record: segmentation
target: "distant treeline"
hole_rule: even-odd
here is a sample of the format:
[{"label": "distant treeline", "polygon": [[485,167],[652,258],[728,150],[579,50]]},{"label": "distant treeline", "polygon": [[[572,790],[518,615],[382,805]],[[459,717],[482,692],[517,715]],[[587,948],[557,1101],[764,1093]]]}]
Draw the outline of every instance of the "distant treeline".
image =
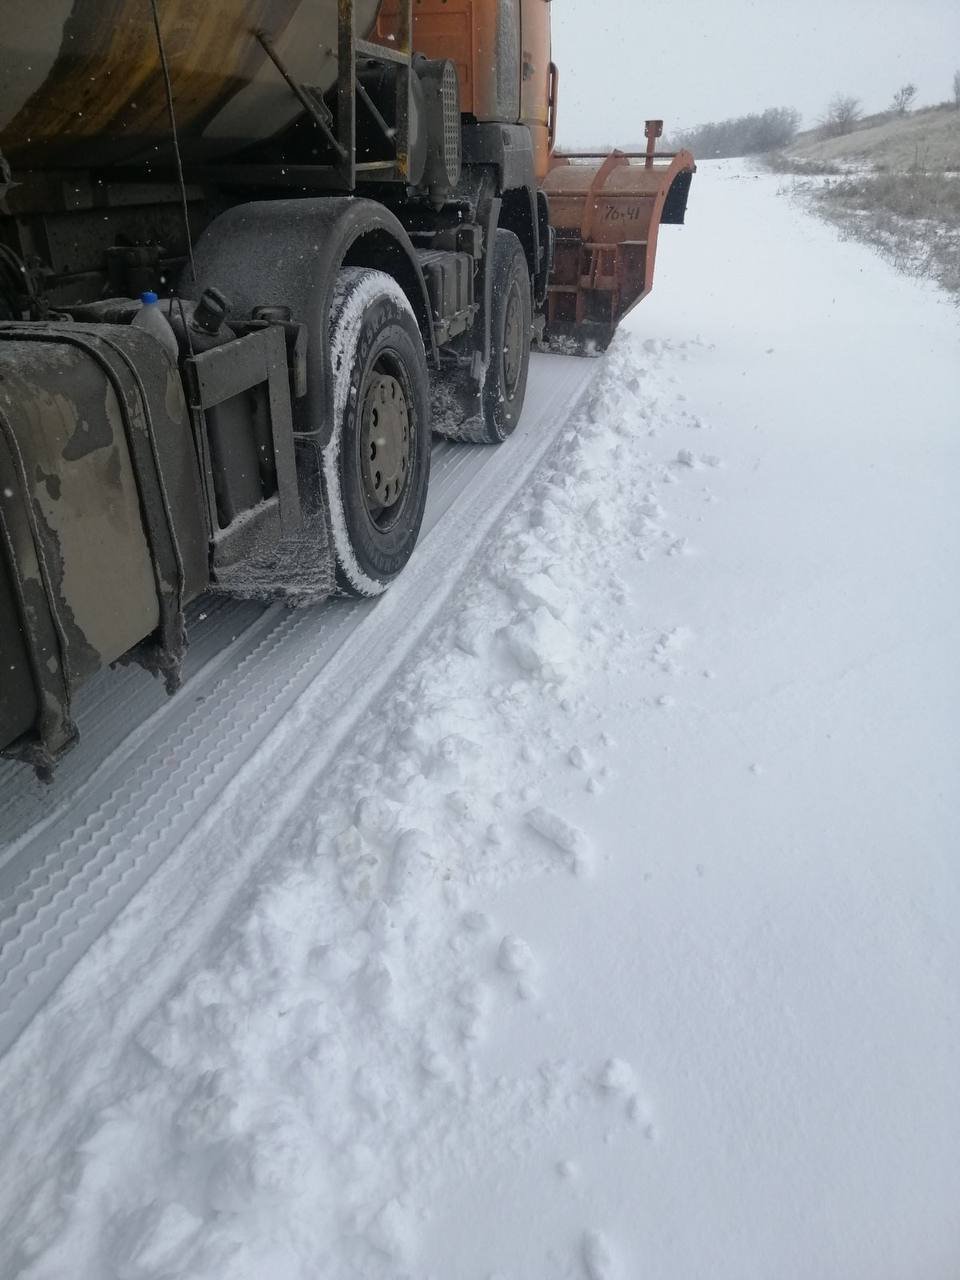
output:
[{"label": "distant treeline", "polygon": [[671,148],[685,147],[701,158],[720,158],[767,152],[788,146],[795,139],[801,120],[800,113],[794,108],[767,108],[763,112],[717,122],[703,124],[673,135],[670,140]]}]

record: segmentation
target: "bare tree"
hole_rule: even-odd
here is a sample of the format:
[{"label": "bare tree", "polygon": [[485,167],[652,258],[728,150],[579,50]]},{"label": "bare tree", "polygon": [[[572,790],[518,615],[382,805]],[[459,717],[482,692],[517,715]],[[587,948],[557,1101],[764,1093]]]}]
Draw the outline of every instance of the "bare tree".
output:
[{"label": "bare tree", "polygon": [[851,133],[862,115],[862,107],[859,99],[850,95],[838,93],[831,100],[828,106],[826,114],[822,121],[822,128],[825,135],[829,137],[840,136]]},{"label": "bare tree", "polygon": [[916,97],[917,91],[916,86],[912,83],[907,83],[899,88],[895,93],[892,100],[891,109],[901,115],[905,115],[912,105]]},{"label": "bare tree", "polygon": [[953,93],[955,105],[960,110],[960,69],[954,72],[953,81]]}]

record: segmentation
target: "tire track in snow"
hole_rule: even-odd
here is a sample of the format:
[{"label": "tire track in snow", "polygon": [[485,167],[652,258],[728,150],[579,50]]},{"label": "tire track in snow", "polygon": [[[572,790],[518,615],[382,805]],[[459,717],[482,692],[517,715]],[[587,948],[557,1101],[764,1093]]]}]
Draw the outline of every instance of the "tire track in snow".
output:
[{"label": "tire track in snow", "polygon": [[[200,689],[193,682],[139,733],[116,748],[102,775],[95,773],[34,836],[22,841],[0,877],[0,1055],[6,1051],[76,961],[157,868],[184,842],[195,846],[198,834],[238,802],[237,777],[276,732],[291,738],[290,714],[308,689],[312,701],[322,697],[329,716],[322,729],[332,748],[396,669],[453,588],[460,572],[561,430],[591,380],[598,364],[570,358],[540,357],[533,361],[526,416],[518,435],[501,450],[439,445],[437,475],[420,545],[403,578],[383,599],[372,602],[334,601],[320,609],[294,612],[268,607],[238,637],[240,650],[247,649],[238,666],[224,675],[215,655]],[[226,896],[220,886],[207,882],[204,895],[210,914]],[[263,841],[239,858],[227,881],[254,861]]]}]

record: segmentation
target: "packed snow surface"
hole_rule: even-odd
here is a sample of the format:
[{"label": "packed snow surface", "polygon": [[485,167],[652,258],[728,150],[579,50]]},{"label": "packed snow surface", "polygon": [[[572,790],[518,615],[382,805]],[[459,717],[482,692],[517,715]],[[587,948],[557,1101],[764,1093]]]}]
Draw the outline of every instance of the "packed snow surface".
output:
[{"label": "packed snow surface", "polygon": [[[162,995],[122,963],[133,932],[156,929],[149,882],[0,1063],[0,1123],[11,1136],[0,1184],[0,1274],[44,1280],[950,1280],[960,1274],[960,826],[957,803],[960,326],[952,307],[777,197],[777,180],[706,165],[695,182],[688,228],[662,237],[658,290],[618,339],[559,444],[464,578],[453,601],[293,811],[248,882]],[[143,988],[134,1032],[104,1037],[91,1059],[70,1061],[70,1034]],[[261,819],[255,759],[243,789],[250,799],[212,839],[243,847]],[[94,1082],[79,1103],[61,1104],[79,1072]]]}]

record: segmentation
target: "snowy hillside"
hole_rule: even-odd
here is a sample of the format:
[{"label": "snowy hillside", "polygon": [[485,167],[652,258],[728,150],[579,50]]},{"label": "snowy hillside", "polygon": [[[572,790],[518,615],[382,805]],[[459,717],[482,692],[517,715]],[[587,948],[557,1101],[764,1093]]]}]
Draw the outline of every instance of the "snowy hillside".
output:
[{"label": "snowy hillside", "polygon": [[960,111],[948,105],[909,112],[903,116],[893,113],[863,122],[851,132],[838,137],[824,138],[818,128],[802,134],[784,154],[797,160],[903,171],[919,169],[957,172],[960,168]]}]

